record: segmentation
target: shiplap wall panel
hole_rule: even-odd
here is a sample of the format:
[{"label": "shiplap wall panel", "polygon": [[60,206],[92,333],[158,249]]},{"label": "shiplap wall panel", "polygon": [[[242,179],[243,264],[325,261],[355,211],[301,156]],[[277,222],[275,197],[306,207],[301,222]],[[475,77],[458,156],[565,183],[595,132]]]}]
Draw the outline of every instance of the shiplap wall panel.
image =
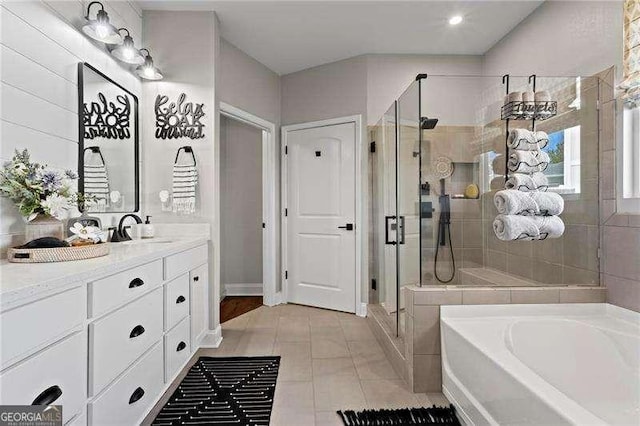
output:
[{"label": "shiplap wall panel", "polygon": [[[104,46],[87,38],[80,29],[89,0],[51,1],[4,2],[0,4],[0,74],[2,97],[0,104],[0,135],[2,139],[0,150],[0,159],[7,160],[13,155],[14,149],[29,149],[34,160],[59,169],[75,169],[77,165],[78,136],[77,119],[77,63],[88,62],[139,97],[141,93],[141,83],[128,67],[115,60]],[[105,1],[105,7],[115,27],[128,27],[139,48],[142,26],[141,11],[127,1],[113,2]],[[0,203],[0,248],[4,254],[6,247],[22,242],[23,222],[12,203],[3,199]]]},{"label": "shiplap wall panel", "polygon": [[77,113],[78,102],[76,85],[54,73],[36,62],[35,63],[19,53],[4,46],[0,46],[0,55],[2,58],[0,65],[0,77],[3,82],[31,94],[42,98],[54,104],[72,112]]},{"label": "shiplap wall panel", "polygon": [[0,82],[0,89],[2,92],[0,118],[6,121],[49,134],[73,141],[78,141],[78,116],[77,114],[9,85]]}]

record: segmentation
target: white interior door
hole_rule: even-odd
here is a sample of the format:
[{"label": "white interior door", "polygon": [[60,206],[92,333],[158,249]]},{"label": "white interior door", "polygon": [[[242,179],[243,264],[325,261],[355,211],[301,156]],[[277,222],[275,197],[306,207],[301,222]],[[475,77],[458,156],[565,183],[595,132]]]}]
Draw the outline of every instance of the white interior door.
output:
[{"label": "white interior door", "polygon": [[356,201],[355,174],[356,158],[355,154],[356,128],[355,122],[290,131],[287,135],[287,196],[288,200],[287,231],[287,297],[289,302],[355,313],[356,285],[356,234],[355,211]]}]

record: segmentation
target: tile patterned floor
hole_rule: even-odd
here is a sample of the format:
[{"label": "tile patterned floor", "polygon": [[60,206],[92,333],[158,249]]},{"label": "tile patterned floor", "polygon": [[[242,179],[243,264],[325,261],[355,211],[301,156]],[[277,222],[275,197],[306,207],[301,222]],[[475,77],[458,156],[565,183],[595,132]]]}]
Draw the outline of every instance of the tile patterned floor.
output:
[{"label": "tile patterned floor", "polygon": [[[296,305],[282,305],[274,307],[262,307],[222,324],[223,340],[220,348],[201,350],[194,357],[193,362],[199,356],[241,356],[280,355],[281,359],[271,424],[275,426],[330,426],[343,424],[335,412],[340,409],[395,408],[449,404],[441,393],[413,394],[395,372],[365,320],[354,315]],[[156,406],[143,424],[148,424],[174,389],[170,389]]]}]

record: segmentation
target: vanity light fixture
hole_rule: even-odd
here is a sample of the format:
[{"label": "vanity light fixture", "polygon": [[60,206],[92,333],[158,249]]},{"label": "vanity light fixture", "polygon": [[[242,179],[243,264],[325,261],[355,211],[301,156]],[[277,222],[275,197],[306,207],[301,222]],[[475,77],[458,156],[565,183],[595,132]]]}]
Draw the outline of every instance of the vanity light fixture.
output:
[{"label": "vanity light fixture", "polygon": [[126,34],[123,40],[123,44],[117,47],[110,53],[119,60],[126,63],[136,65],[140,65],[144,63],[145,59],[138,49],[135,48],[133,39],[130,35],[129,31],[125,28],[119,28],[118,32],[122,31],[126,31]]},{"label": "vanity light fixture", "polygon": [[139,50],[141,52],[145,51],[146,55],[144,58],[144,63],[136,68],[137,75],[144,79],[151,80],[161,80],[163,77],[159,69],[154,66],[153,60],[148,49],[144,48]]},{"label": "vanity light fixture", "polygon": [[463,17],[460,15],[455,15],[450,18],[448,22],[449,22],[449,25],[454,26],[459,24],[463,21]]},{"label": "vanity light fixture", "polygon": [[[117,45],[122,43],[122,38],[118,31],[109,21],[108,15],[104,8],[103,4],[98,1],[92,1],[87,8],[86,23],[81,30],[88,36],[95,40],[108,44]],[[90,11],[92,6],[98,4],[102,9],[98,11],[95,19],[90,19]]]}]

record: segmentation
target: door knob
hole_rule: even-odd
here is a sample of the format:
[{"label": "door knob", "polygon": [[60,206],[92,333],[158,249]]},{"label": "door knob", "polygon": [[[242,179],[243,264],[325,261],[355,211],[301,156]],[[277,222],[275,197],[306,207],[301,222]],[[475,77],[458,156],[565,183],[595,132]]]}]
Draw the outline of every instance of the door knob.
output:
[{"label": "door knob", "polygon": [[338,226],[339,229],[344,229],[350,231],[354,229],[354,225],[350,223],[348,223],[344,226]]}]

